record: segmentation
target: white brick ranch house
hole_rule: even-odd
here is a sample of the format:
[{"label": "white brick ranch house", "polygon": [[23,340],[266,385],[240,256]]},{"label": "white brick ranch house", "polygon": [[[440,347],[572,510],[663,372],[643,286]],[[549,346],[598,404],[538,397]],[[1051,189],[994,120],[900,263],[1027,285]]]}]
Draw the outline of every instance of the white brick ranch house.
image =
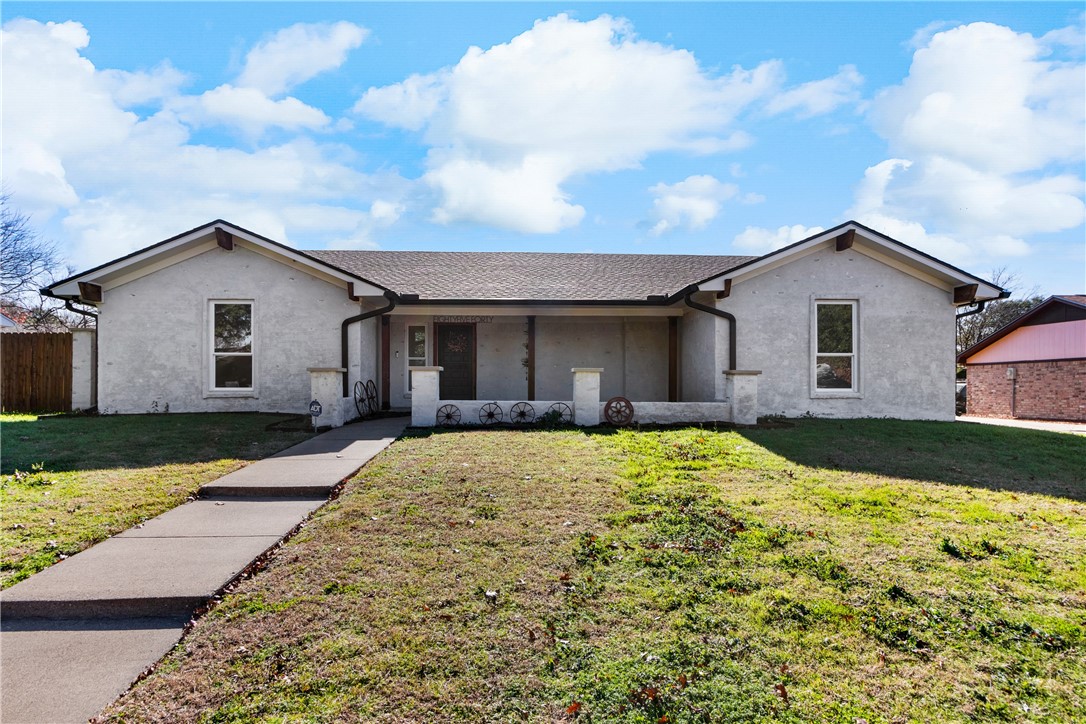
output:
[{"label": "white brick ranch house", "polygon": [[748,424],[763,414],[953,419],[956,309],[1006,295],[1003,289],[852,221],[764,256],[356,251],[299,251],[219,219],[52,285],[45,294],[98,308],[97,406],[109,413],[225,411],[309,412],[312,401],[320,402],[319,425],[339,424],[357,415],[351,392],[368,381],[382,409],[411,409],[415,424],[433,424],[454,409],[462,423],[494,420],[482,408],[496,402],[504,420],[542,414],[559,402],[583,424],[600,420],[607,400],[620,396],[630,403],[605,410],[638,421],[722,420]]}]

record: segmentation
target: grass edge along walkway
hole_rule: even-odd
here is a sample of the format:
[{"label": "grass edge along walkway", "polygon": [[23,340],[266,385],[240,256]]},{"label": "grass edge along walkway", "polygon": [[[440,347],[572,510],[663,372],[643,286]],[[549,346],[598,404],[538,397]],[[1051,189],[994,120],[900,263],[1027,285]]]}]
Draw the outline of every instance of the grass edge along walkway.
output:
[{"label": "grass edge along walkway", "polygon": [[[1081,689],[1086,576],[1082,500],[1038,493],[1052,483],[1081,493],[1080,440],[1026,437],[1016,455],[1055,444],[1056,480],[1038,480],[1030,463],[976,483],[923,480],[908,463],[910,447],[933,447],[937,462],[972,476],[972,462],[1003,456],[1004,438],[981,432],[970,450],[940,448],[953,427],[932,423],[798,421],[795,431],[823,440],[824,465],[802,464],[771,452],[791,430],[606,432],[453,432],[403,439],[372,464],[259,575],[225,600],[150,677],[109,710],[116,720],[386,719],[660,721],[743,720],[872,722],[932,718],[956,720],[1070,720],[1085,706]],[[896,461],[904,479],[864,471],[868,457]]]}]

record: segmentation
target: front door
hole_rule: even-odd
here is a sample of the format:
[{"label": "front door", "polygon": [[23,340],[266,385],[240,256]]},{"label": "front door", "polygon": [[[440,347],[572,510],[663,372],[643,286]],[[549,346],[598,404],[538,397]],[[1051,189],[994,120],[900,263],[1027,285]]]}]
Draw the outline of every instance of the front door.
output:
[{"label": "front door", "polygon": [[475,398],[475,324],[436,324],[436,364],[444,368],[440,376],[440,398],[448,400],[470,400]]}]

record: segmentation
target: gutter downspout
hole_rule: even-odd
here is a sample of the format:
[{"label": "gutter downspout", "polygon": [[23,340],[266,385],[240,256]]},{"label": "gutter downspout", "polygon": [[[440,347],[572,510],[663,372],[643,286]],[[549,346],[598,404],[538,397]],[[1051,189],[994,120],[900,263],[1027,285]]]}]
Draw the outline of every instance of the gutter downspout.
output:
[{"label": "gutter downspout", "polygon": [[[348,329],[351,324],[388,313],[396,307],[396,295],[390,291],[386,291],[384,295],[390,302],[387,306],[359,314],[345,319],[341,324],[341,367],[347,369],[349,365]],[[350,395],[348,372],[343,372],[343,398]]]},{"label": "gutter downspout", "polygon": [[97,320],[99,314],[75,308],[71,299],[65,299],[65,307],[67,310],[85,317]]},{"label": "gutter downspout", "polygon": [[956,319],[959,320],[963,318],[977,314],[983,311],[985,307],[989,300],[977,302],[977,306],[975,309],[965,312],[956,315]]},{"label": "gutter downspout", "polygon": [[709,313],[725,319],[729,321],[729,369],[733,370],[737,369],[737,341],[736,318],[728,312],[693,301],[692,296],[697,290],[696,288],[686,293],[684,300],[685,304],[693,309]]}]

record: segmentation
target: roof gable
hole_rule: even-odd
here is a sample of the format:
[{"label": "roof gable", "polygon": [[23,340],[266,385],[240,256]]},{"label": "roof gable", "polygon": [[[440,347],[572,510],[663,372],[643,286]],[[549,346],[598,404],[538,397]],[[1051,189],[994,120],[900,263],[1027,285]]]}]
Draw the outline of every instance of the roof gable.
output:
[{"label": "roof gable", "polygon": [[80,299],[90,302],[101,300],[86,299],[87,284],[97,287],[118,285],[220,246],[232,248],[235,242],[242,242],[247,248],[281,260],[287,260],[311,272],[344,283],[352,294],[381,295],[386,288],[280,243],[220,219],[151,245],[114,260],[54,283],[42,290],[45,295],[67,299]]},{"label": "roof gable", "polygon": [[955,304],[966,304],[1006,297],[1008,293],[1000,287],[937,259],[923,252],[854,221],[849,221],[828,230],[736,266],[724,273],[708,277],[697,283],[699,289],[705,291],[723,291],[731,282],[749,278],[773,269],[801,256],[833,246],[846,239],[848,244],[835,246],[839,250],[852,248],[931,283],[953,289],[964,287],[969,294],[969,298]]},{"label": "roof gable", "polygon": [[[1055,295],[1038,304],[987,337],[958,355],[957,362],[964,365],[969,359],[1023,327],[1038,325],[1057,324],[1068,322],[1086,320],[1086,295]],[[1086,349],[1082,353],[1086,357]]]}]

